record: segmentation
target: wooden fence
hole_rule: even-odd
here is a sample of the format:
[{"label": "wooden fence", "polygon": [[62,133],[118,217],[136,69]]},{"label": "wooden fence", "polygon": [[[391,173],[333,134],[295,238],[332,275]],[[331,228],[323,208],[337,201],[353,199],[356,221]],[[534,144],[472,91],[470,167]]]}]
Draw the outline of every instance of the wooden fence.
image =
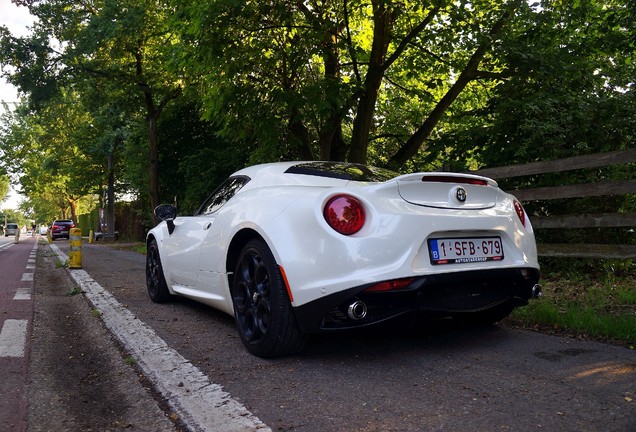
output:
[{"label": "wooden fence", "polygon": [[[573,157],[557,160],[544,161],[513,166],[483,169],[475,173],[495,179],[501,179],[566,171],[632,163],[636,163],[636,148],[605,153]],[[524,202],[570,198],[593,197],[601,196],[632,194],[636,193],[636,179],[601,182],[595,183],[545,187],[508,191]],[[546,217],[530,217],[532,224],[536,231],[549,229],[586,228],[636,227],[636,211],[626,213],[578,214]],[[594,244],[562,244],[545,243],[538,245],[539,255],[555,257],[608,258],[631,259],[636,258],[636,245]]]}]

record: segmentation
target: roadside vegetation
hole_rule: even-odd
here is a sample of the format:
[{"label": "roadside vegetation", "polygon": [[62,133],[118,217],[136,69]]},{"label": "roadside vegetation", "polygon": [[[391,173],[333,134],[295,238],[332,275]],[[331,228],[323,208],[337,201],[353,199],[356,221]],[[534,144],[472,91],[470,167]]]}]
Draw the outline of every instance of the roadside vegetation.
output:
[{"label": "roadside vegetation", "polygon": [[624,345],[634,349],[636,345],[636,264],[632,261],[604,260],[578,260],[561,258],[559,264],[553,261],[543,267],[553,266],[554,270],[547,269],[543,274],[541,283],[544,295],[541,299],[533,301],[526,307],[516,309],[507,322],[513,325],[544,332],[583,338],[589,338]]}]

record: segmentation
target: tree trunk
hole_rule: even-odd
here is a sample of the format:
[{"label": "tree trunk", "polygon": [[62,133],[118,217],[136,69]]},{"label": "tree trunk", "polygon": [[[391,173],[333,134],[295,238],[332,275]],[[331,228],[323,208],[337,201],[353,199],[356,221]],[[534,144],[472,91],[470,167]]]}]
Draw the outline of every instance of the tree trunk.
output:
[{"label": "tree trunk", "polygon": [[376,103],[385,68],[384,63],[391,38],[391,32],[394,21],[393,10],[388,9],[386,2],[374,0],[373,5],[374,20],[373,41],[368,69],[365,79],[363,92],[360,99],[356,116],[354,121],[349,158],[349,162],[366,163],[369,136],[372,126]]},{"label": "tree trunk", "polygon": [[107,222],[107,232],[105,238],[109,240],[114,241],[115,237],[115,223],[114,200],[114,157],[112,149],[108,154],[108,173],[107,196],[107,214],[106,218]]},{"label": "tree trunk", "polygon": [[[67,196],[66,199],[69,208],[71,213],[70,219],[76,224],[77,224],[77,200],[75,199],[71,196]],[[63,216],[63,219],[66,219],[66,216]]]},{"label": "tree trunk", "polygon": [[290,138],[297,149],[300,157],[303,160],[313,160],[314,158],[311,146],[311,141],[309,132],[304,124],[301,120],[301,116],[297,109],[292,108],[289,121],[287,127],[290,133]]},{"label": "tree trunk", "polygon": [[157,126],[158,116],[159,113],[151,106],[149,106],[147,115],[148,127],[149,151],[148,177],[149,181],[149,192],[151,207],[154,210],[159,204],[159,192],[158,169],[158,161],[159,157],[158,144],[158,130]]}]

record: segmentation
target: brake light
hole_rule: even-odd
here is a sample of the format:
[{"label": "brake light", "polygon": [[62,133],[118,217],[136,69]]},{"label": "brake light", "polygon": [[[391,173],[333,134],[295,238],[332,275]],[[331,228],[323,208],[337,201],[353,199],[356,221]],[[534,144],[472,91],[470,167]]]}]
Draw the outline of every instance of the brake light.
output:
[{"label": "brake light", "polygon": [[453,183],[466,184],[486,186],[488,183],[486,180],[482,179],[466,177],[454,176],[445,176],[426,176],[422,178],[422,182],[430,182]]},{"label": "brake light", "polygon": [[526,218],[525,211],[523,207],[520,203],[519,201],[515,200],[514,199],[513,204],[516,212],[523,226],[525,227],[526,223]]},{"label": "brake light", "polygon": [[408,287],[416,278],[406,278],[404,279],[399,279],[377,283],[363,290],[363,292],[382,292],[402,289]]},{"label": "brake light", "polygon": [[364,209],[360,201],[351,196],[342,194],[343,195],[337,195],[328,200],[323,211],[323,215],[329,226],[339,233],[345,235],[351,235],[357,233],[363,226],[366,218]]}]

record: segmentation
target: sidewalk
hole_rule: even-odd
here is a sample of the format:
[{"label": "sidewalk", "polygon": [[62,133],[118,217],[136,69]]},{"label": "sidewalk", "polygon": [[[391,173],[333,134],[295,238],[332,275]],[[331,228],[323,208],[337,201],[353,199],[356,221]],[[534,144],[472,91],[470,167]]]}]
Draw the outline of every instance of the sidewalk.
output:
[{"label": "sidewalk", "polygon": [[122,353],[98,316],[78,290],[65,269],[58,261],[45,240],[41,238],[37,254],[37,266],[35,275],[34,318],[28,380],[29,420],[29,431],[68,431],[83,430],[88,431],[125,430],[161,432],[184,430],[175,425],[160,408],[143,376],[137,372],[131,359]]}]

